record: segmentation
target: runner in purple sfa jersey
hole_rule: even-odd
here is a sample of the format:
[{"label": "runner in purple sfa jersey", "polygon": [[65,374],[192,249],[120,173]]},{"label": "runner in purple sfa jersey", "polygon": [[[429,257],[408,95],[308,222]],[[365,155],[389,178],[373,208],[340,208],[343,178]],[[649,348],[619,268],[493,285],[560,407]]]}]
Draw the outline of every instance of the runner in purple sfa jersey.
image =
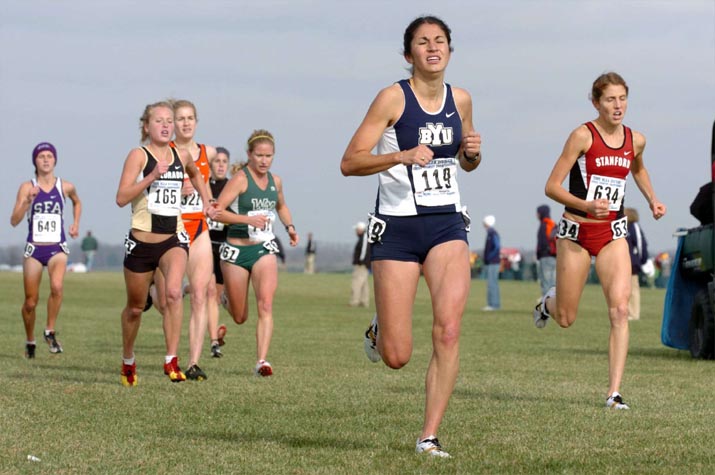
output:
[{"label": "runner in purple sfa jersey", "polygon": [[73,239],[78,237],[81,212],[81,203],[74,185],[67,181],[55,176],[54,172],[57,162],[57,152],[54,146],[47,142],[42,142],[33,149],[32,158],[36,177],[20,185],[11,217],[11,226],[16,227],[26,215],[29,229],[24,255],[23,267],[25,299],[21,310],[26,334],[25,356],[30,359],[35,357],[36,342],[34,336],[36,313],[43,268],[47,267],[50,279],[50,293],[47,303],[47,321],[44,333],[44,339],[49,346],[49,351],[54,354],[62,353],[63,349],[56,337],[55,327],[63,297],[63,284],[69,251],[66,241],[64,227],[64,210],[66,197],[73,202],[73,220],[68,232]]}]

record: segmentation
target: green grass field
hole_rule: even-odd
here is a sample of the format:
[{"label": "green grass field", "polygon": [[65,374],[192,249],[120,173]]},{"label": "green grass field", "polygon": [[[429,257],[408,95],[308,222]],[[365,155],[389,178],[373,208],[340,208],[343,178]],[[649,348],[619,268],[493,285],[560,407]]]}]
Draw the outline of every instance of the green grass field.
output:
[{"label": "green grass field", "polygon": [[[501,282],[503,310],[488,314],[480,311],[485,299],[484,281],[474,281],[462,332],[460,376],[439,436],[452,459],[432,459],[414,455],[414,444],[422,425],[423,381],[430,352],[429,336],[431,316],[426,287],[421,282],[414,317],[415,350],[410,364],[398,372],[368,361],[362,350],[362,335],[373,310],[348,308],[349,274],[282,274],[275,306],[275,333],[269,357],[276,375],[262,380],[251,375],[255,357],[255,305],[247,323],[239,327],[221,315],[229,328],[222,360],[210,359],[207,344],[201,365],[209,377],[208,381],[173,384],[162,373],[164,346],[159,314],[153,309],[145,315],[136,346],[139,386],[127,389],[120,384],[121,340],[119,317],[125,299],[121,273],[68,274],[57,332],[66,352],[51,356],[39,335],[44,324],[48,277],[44,276],[37,330],[38,348],[36,360],[23,359],[24,339],[19,309],[23,296],[21,274],[0,273],[0,388],[0,473],[144,473],[187,474],[226,473],[266,474],[459,473],[644,473],[648,474],[715,473],[713,362],[691,360],[689,354],[661,346],[659,335],[664,291],[642,289],[642,320],[631,324],[631,349],[622,391],[631,411],[606,411],[608,324],[600,286],[587,286],[576,325],[566,331],[551,323],[543,330],[535,330],[530,313],[539,290],[535,282]],[[187,361],[187,310],[179,360]],[[41,459],[28,462],[28,454]]]}]

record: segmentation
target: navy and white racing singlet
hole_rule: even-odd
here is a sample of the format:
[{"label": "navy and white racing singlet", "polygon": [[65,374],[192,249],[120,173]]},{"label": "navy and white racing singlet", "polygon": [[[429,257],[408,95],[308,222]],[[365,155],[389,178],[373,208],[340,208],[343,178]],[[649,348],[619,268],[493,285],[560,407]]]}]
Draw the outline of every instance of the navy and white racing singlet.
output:
[{"label": "navy and white racing singlet", "polygon": [[413,164],[408,165],[398,164],[378,174],[379,185],[376,209],[377,214],[396,216],[457,212],[461,210],[460,197],[457,181],[458,155],[462,137],[462,120],[454,101],[450,84],[445,84],[441,110],[434,113],[426,112],[420,105],[408,81],[402,80],[398,82],[403,91],[405,99],[405,107],[401,116],[393,126],[386,128],[377,146],[377,154],[392,153],[411,149],[421,144],[427,145],[434,153],[433,159],[424,166]]}]

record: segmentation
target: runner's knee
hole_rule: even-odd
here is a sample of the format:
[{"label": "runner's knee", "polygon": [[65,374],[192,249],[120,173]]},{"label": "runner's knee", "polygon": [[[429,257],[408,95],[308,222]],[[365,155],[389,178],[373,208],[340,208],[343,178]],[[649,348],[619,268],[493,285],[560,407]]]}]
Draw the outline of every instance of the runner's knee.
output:
[{"label": "runner's knee", "polygon": [[563,328],[568,328],[575,322],[577,313],[575,308],[564,307],[558,306],[556,313],[552,315],[553,318],[556,323]]},{"label": "runner's knee", "polygon": [[60,284],[51,284],[50,289],[50,296],[53,298],[62,298],[63,294],[63,286],[60,282]]},{"label": "runner's knee", "polygon": [[176,288],[167,288],[165,293],[166,301],[167,306],[172,306],[170,305],[175,304],[183,301],[183,290],[179,287]]},{"label": "runner's knee", "polygon": [[384,363],[389,367],[393,369],[399,369],[405,366],[410,361],[412,350],[412,346],[409,344],[396,345],[383,345],[380,351]]},{"label": "runner's knee", "polygon": [[26,298],[23,305],[23,310],[28,313],[32,312],[36,309],[38,302],[38,298],[39,297],[36,296],[32,297],[26,297]]},{"label": "runner's knee", "polygon": [[454,347],[459,343],[460,329],[460,322],[452,322],[445,325],[435,325],[433,329],[433,338],[435,346],[438,345],[443,348],[450,348]]},{"label": "runner's knee", "polygon": [[629,312],[628,307],[628,303],[626,302],[617,305],[613,307],[609,308],[609,318],[613,324],[624,324],[628,319]]},{"label": "runner's knee", "polygon": [[400,355],[389,351],[385,351],[385,353],[382,357],[385,364],[389,367],[393,369],[399,369],[405,366],[409,361],[410,357],[409,356]]},{"label": "runner's knee", "polygon": [[260,298],[257,300],[257,304],[259,315],[272,314],[272,307],[273,303],[271,298]]}]

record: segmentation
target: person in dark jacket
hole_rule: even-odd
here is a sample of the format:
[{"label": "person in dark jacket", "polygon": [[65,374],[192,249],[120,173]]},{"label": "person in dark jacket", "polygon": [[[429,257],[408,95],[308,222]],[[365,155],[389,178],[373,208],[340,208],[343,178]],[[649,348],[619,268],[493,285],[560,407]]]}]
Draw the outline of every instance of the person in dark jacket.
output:
[{"label": "person in dark jacket", "polygon": [[274,239],[274,241],[278,250],[276,254],[278,261],[278,266],[280,270],[286,270],[286,259],[285,250],[282,243],[277,235]]},{"label": "person in dark jacket", "polygon": [[701,225],[713,224],[713,219],[712,182],[708,182],[702,186],[690,206],[690,214],[699,220]]},{"label": "person in dark jacket", "polygon": [[358,222],[354,227],[357,237],[357,241],[354,249],[352,262],[353,266],[350,306],[357,306],[368,307],[370,302],[369,283],[369,278],[370,246],[368,242],[366,231],[366,224],[363,222]]},{"label": "person in dark jacket", "polygon": [[487,305],[481,310],[488,311],[498,310],[500,306],[499,274],[500,270],[500,252],[501,248],[499,235],[494,228],[495,218],[493,215],[486,215],[482,221],[487,233],[483,258],[487,276]]},{"label": "person in dark jacket", "polygon": [[309,231],[308,236],[308,241],[306,246],[305,255],[305,259],[304,274],[315,274],[316,245],[313,239],[313,233]]},{"label": "person in dark jacket", "polygon": [[642,268],[647,262],[649,257],[647,247],[647,241],[638,223],[639,219],[639,215],[636,209],[632,208],[626,208],[625,211],[628,221],[628,234],[626,239],[628,243],[629,247],[631,262],[631,291],[628,306],[629,313],[628,320],[640,320],[640,288],[639,279],[642,272]]},{"label": "person in dark jacket", "polygon": [[698,219],[702,225],[712,224],[714,220],[713,215],[713,178],[715,178],[715,160],[711,164],[711,180],[701,186],[698,193],[690,206],[691,215]]},{"label": "person in dark jacket", "polygon": [[538,264],[538,275],[541,291],[541,296],[545,295],[550,288],[555,286],[556,270],[556,250],[555,235],[556,227],[554,222],[550,217],[550,207],[547,205],[542,205],[537,208],[537,218],[540,223],[537,233],[537,241],[536,256]]}]

